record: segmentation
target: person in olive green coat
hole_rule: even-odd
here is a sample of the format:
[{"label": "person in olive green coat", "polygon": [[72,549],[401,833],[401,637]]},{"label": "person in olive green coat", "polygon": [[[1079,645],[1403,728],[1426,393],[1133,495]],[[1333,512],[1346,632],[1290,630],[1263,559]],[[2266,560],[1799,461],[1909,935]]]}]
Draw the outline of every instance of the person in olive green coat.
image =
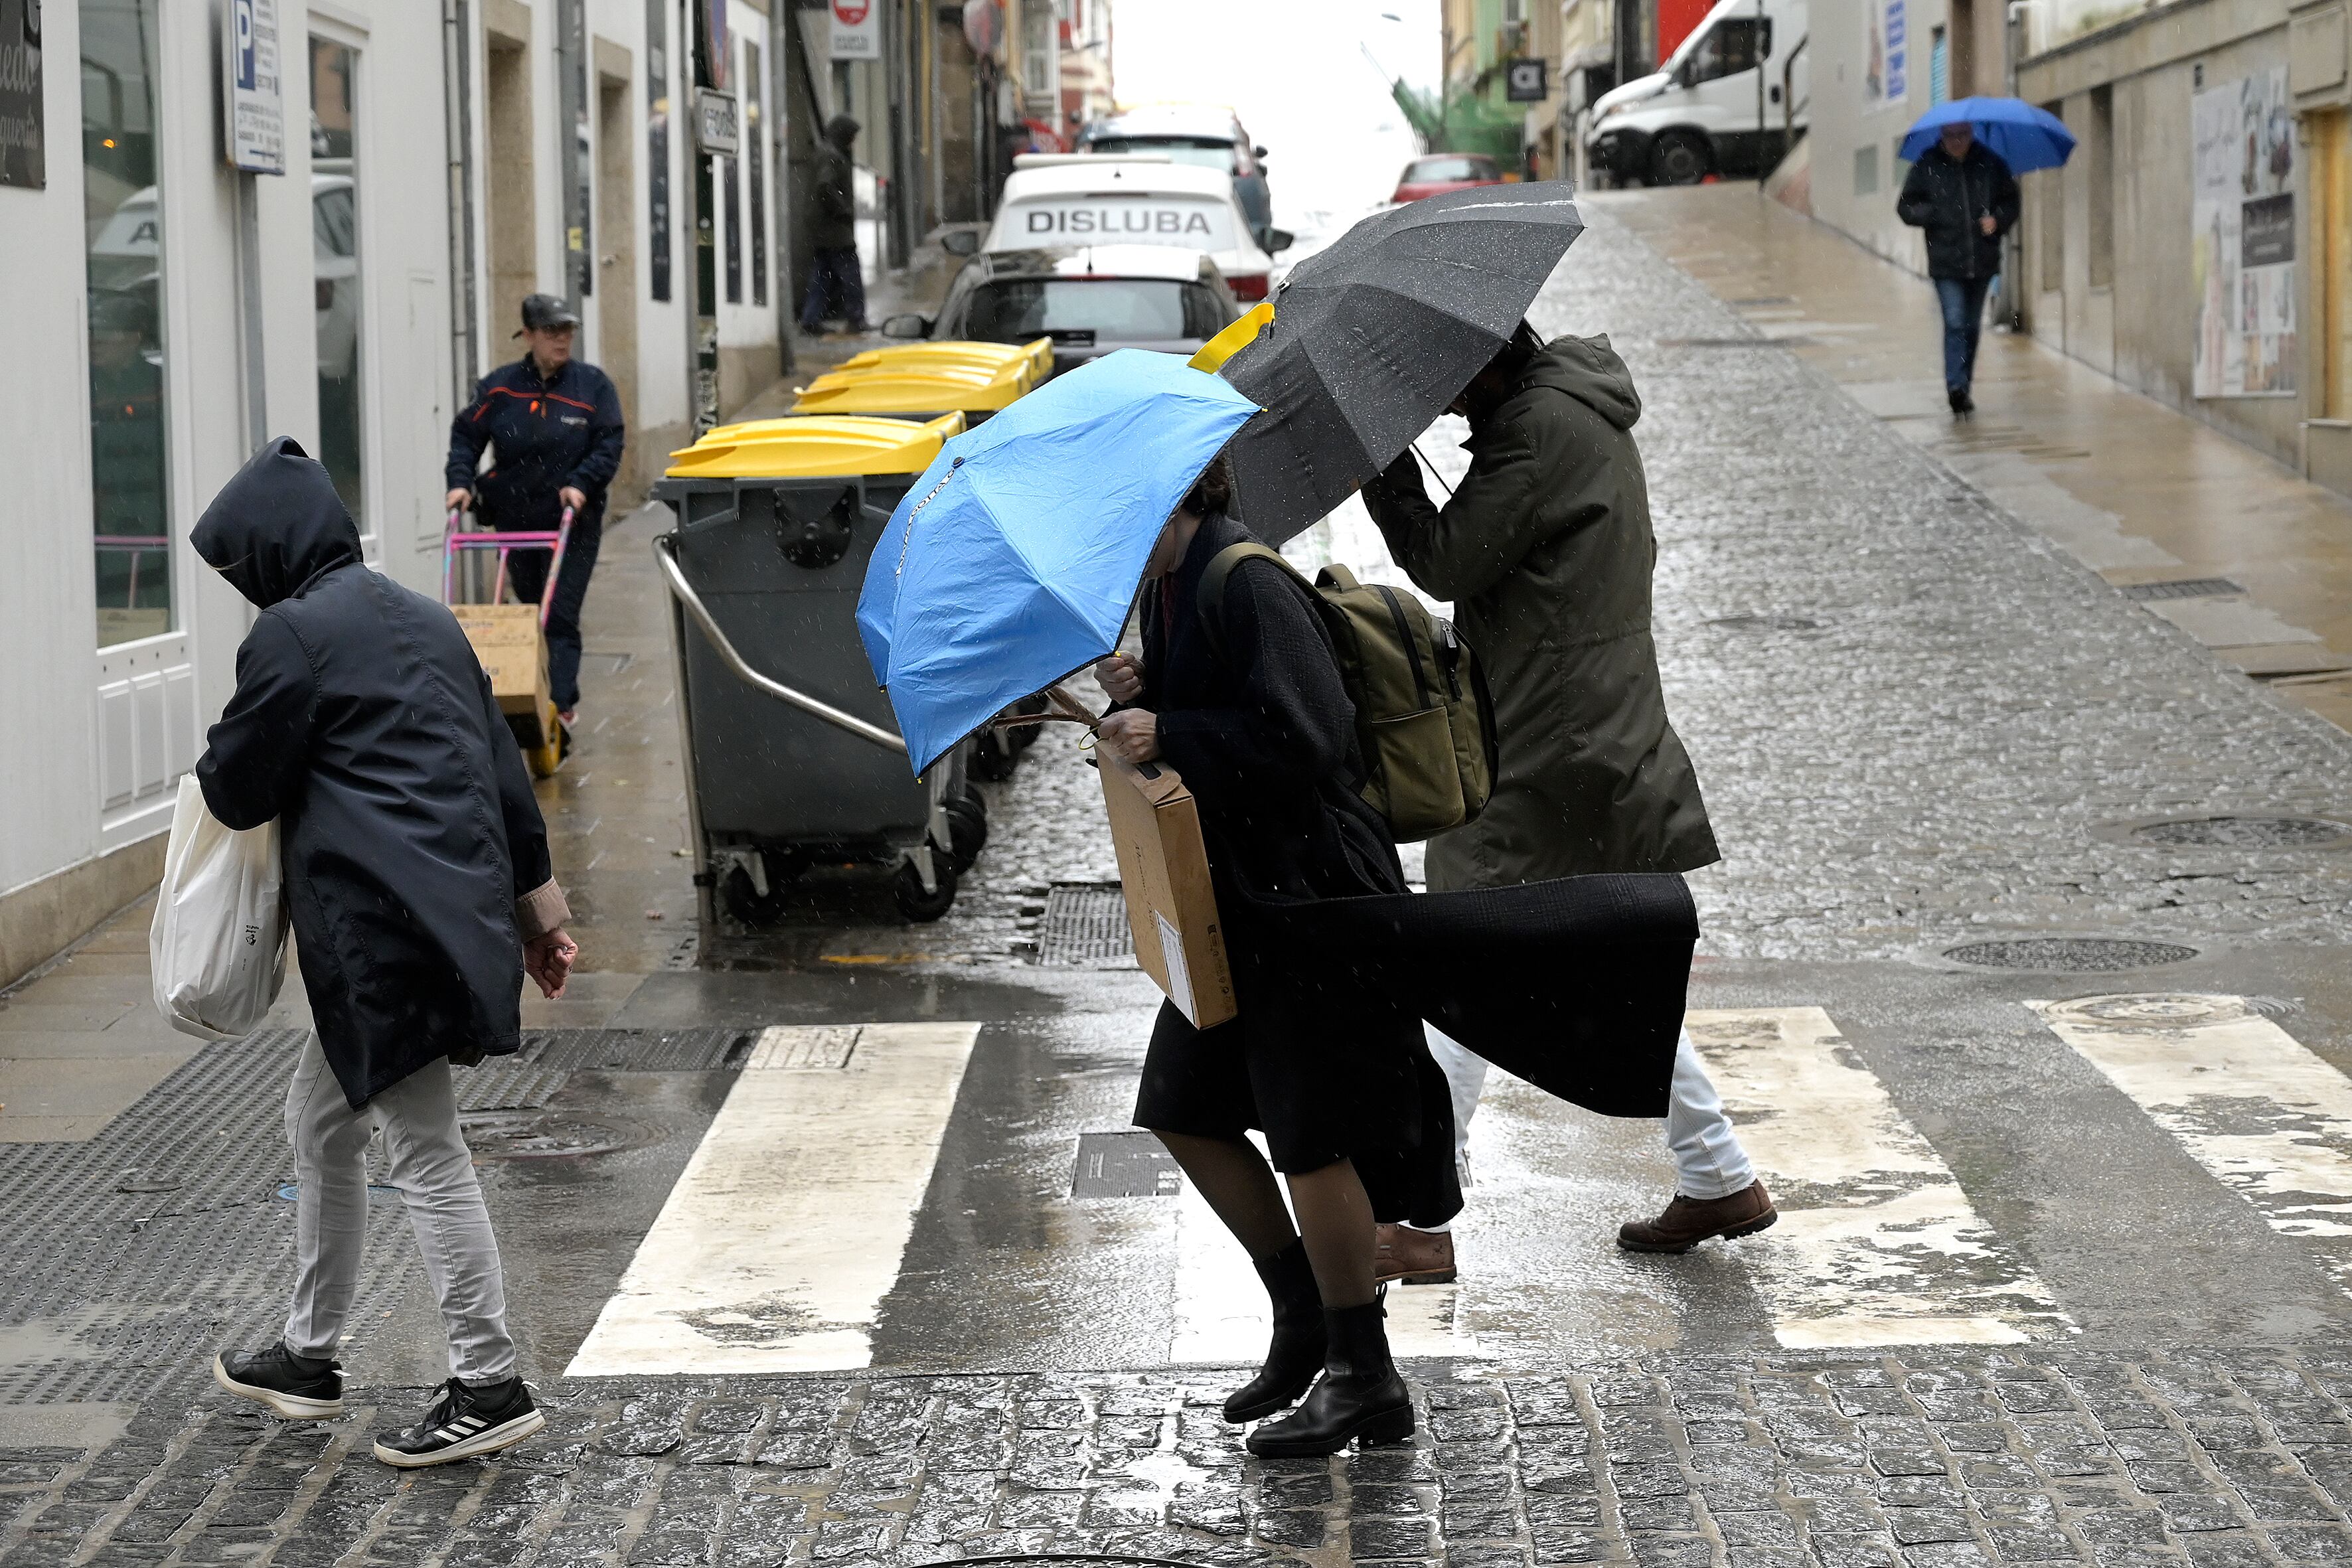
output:
[{"label": "person in olive green coat", "polygon": [[[1430,502],[1410,448],[1360,493],[1397,562],[1425,593],[1453,602],[1458,628],[1485,668],[1495,699],[1500,767],[1492,798],[1475,822],[1430,841],[1425,863],[1429,889],[1443,891],[1607,872],[1689,872],[1720,858],[1692,763],[1667,716],[1651,631],[1651,578],[1655,558],[1643,468],[1632,432],[1642,408],[1628,369],[1605,338],[1560,337],[1545,345],[1527,324],[1452,405],[1470,422],[1470,469],[1442,510]],[[1679,1048],[1665,1134],[1677,1161],[1677,1194],[1658,1219],[1627,1223],[1618,1238],[1628,1249],[1682,1252],[1711,1237],[1754,1234],[1776,1216],[1685,1035]],[[1383,1278],[1452,1278],[1451,1235],[1394,1226],[1384,1235]],[[1430,1042],[1455,1090],[1457,1140],[1465,1143],[1486,1065],[1433,1031]]]}]

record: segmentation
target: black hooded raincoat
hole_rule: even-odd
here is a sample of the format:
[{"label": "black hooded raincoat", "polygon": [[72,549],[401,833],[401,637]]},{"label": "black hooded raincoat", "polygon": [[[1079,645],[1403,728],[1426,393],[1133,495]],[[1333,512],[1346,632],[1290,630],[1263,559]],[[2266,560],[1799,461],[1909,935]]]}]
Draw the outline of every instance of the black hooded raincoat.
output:
[{"label": "black hooded raincoat", "polygon": [[215,498],[193,531],[194,549],[262,612],[237,653],[236,689],[195,770],[210,811],[233,829],[279,821],[286,897],[320,1047],[353,1109],[437,1058],[472,1061],[518,1049],[523,942],[558,928],[568,918],[529,780],[477,657],[448,609],[364,566],[357,532],[325,469],[282,437],[263,447]]}]

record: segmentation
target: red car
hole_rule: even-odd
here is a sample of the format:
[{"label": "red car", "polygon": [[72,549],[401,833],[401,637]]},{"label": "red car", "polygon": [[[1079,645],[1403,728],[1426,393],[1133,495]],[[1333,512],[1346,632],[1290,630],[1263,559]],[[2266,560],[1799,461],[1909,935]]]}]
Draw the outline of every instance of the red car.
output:
[{"label": "red car", "polygon": [[1415,158],[1404,167],[1391,201],[1402,204],[1455,190],[1505,183],[1495,160],[1483,155],[1447,153]]}]

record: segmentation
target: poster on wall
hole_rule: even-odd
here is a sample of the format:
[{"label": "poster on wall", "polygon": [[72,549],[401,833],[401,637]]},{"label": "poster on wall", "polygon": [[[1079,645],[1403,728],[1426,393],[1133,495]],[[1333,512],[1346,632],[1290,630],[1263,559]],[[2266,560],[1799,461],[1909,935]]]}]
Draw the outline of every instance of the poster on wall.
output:
[{"label": "poster on wall", "polygon": [[0,0],[0,184],[42,187],[46,183],[40,10],[39,0]]},{"label": "poster on wall", "polygon": [[2295,276],[2294,195],[2294,127],[2286,68],[2283,66],[2198,93],[2192,98],[2194,274],[2199,300],[2192,394],[2200,398],[2293,395],[2296,389]]},{"label": "poster on wall", "polygon": [[1864,108],[1873,110],[1901,104],[1907,97],[1907,30],[1905,0],[1865,0],[1863,9],[1867,29],[1864,56]]}]

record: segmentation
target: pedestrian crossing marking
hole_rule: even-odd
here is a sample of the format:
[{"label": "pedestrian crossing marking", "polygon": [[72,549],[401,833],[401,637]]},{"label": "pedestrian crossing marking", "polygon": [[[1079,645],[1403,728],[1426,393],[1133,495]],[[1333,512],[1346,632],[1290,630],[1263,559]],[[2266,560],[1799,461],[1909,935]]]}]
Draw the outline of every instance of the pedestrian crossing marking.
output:
[{"label": "pedestrian crossing marking", "polygon": [[2273,1229],[2288,1236],[2319,1239],[2326,1268],[2339,1284],[2352,1290],[2352,1246],[2331,1238],[2352,1237],[2352,1082],[2239,995],[2140,993],[2028,1004],[2056,1035],[2098,1069],[2209,1172],[2250,1204]]},{"label": "pedestrian crossing marking", "polygon": [[871,1363],[870,1328],[892,1288],[981,1025],[969,1023],[867,1024],[845,1040],[838,1028],[770,1028],[762,1036],[565,1375],[572,1376],[802,1372],[863,1368]]},{"label": "pedestrian crossing marking", "polygon": [[1729,1110],[1739,1138],[1780,1211],[1775,1228],[1734,1245],[1775,1312],[1774,1336],[1787,1348],[1839,1348],[1878,1344],[2015,1343],[2074,1327],[2040,1279],[1979,1219],[1956,1178],[1820,1007],[1692,1011],[1686,1026]]}]

